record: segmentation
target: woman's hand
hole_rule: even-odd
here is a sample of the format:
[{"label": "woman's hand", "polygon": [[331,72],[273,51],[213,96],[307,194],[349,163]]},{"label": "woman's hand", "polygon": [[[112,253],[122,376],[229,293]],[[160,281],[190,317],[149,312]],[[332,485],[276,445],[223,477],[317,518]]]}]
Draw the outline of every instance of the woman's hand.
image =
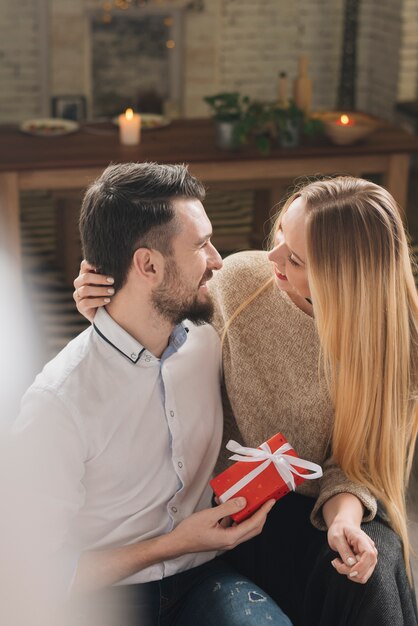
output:
[{"label": "woman's hand", "polygon": [[328,542],[331,549],[339,553],[340,557],[333,560],[332,564],[339,574],[345,575],[354,582],[365,584],[372,574],[376,565],[378,552],[373,541],[357,524],[349,523],[343,520],[335,519],[328,529]]},{"label": "woman's hand", "polygon": [[80,271],[79,275],[74,281],[74,289],[73,297],[76,303],[77,308],[80,313],[90,321],[93,321],[97,308],[105,305],[109,303],[112,295],[115,293],[114,289],[111,285],[115,282],[113,278],[95,273],[95,268],[88,263],[87,261],[83,260],[80,266]]},{"label": "woman's hand", "polygon": [[360,527],[364,512],[362,503],[356,496],[350,493],[339,493],[332,497],[324,503],[322,513],[328,528],[328,542],[331,549],[339,553],[340,557],[333,560],[332,564],[339,574],[346,575],[351,581],[363,584],[370,578],[376,565],[378,552],[373,541]]}]

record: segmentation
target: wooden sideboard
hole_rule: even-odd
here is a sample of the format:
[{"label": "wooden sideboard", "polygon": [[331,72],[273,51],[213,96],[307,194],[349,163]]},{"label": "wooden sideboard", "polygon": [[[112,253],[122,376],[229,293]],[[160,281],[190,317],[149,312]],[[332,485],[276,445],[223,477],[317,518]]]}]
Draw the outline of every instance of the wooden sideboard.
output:
[{"label": "wooden sideboard", "polygon": [[349,146],[334,146],[326,138],[291,149],[274,148],[268,156],[261,156],[254,147],[246,146],[240,151],[228,152],[217,149],[215,145],[213,124],[209,119],[178,120],[164,128],[143,132],[139,146],[123,146],[119,144],[117,128],[108,123],[83,126],[78,132],[64,136],[47,138],[25,135],[14,126],[0,126],[0,242],[18,262],[21,256],[20,237],[20,191],[41,189],[60,190],[85,188],[110,162],[153,161],[163,163],[188,163],[191,172],[200,178],[210,189],[250,189],[255,191],[255,205],[253,230],[254,240],[259,242],[263,239],[271,208],[281,200],[284,181],[302,176],[342,173],[360,176],[375,173],[383,175],[382,183],[393,195],[402,209],[406,204],[410,155],[418,150],[418,138],[392,125],[383,125],[362,143]]}]

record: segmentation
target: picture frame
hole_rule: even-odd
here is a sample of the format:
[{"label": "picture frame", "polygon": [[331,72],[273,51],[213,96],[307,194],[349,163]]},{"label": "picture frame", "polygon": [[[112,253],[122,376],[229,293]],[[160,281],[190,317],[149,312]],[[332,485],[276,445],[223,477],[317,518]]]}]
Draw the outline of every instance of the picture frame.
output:
[{"label": "picture frame", "polygon": [[55,96],[51,98],[51,108],[52,116],[58,118],[67,119],[75,121],[83,121],[86,117],[86,97],[83,95],[63,95],[59,96]]}]

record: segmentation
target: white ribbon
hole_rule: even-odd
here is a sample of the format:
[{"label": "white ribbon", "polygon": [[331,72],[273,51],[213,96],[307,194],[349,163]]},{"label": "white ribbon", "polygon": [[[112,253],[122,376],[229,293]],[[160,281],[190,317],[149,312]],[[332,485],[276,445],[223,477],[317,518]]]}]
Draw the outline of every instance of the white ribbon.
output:
[{"label": "white ribbon", "polygon": [[[255,468],[231,487],[218,498],[222,504],[227,501],[264,471],[272,462],[277,471],[290,490],[295,490],[296,487],[294,479],[294,474],[309,480],[322,477],[322,468],[317,464],[285,453],[294,448],[288,443],[284,443],[273,454],[267,442],[265,442],[258,448],[253,448],[243,447],[235,441],[230,440],[225,447],[236,454],[229,457],[230,460],[246,462],[258,462],[262,460],[265,461]],[[306,469],[312,472],[311,474],[302,474],[296,469],[297,467]]]}]

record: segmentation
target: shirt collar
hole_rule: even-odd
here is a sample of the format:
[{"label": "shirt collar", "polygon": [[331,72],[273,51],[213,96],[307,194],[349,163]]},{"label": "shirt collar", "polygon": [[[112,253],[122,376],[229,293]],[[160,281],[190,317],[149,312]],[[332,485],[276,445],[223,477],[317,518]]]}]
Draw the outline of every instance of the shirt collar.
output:
[{"label": "shirt collar", "polygon": [[182,323],[174,328],[170,336],[169,342],[167,347],[161,357],[161,362],[163,362],[170,356],[180,348],[185,342],[187,338],[188,328]]},{"label": "shirt collar", "polygon": [[[94,329],[100,337],[120,353],[134,363],[138,362],[146,349],[117,323],[109,314],[103,306],[97,310],[93,324]],[[169,343],[163,355],[164,360],[180,348],[186,340],[188,329],[182,322],[174,328],[170,336]]]}]

